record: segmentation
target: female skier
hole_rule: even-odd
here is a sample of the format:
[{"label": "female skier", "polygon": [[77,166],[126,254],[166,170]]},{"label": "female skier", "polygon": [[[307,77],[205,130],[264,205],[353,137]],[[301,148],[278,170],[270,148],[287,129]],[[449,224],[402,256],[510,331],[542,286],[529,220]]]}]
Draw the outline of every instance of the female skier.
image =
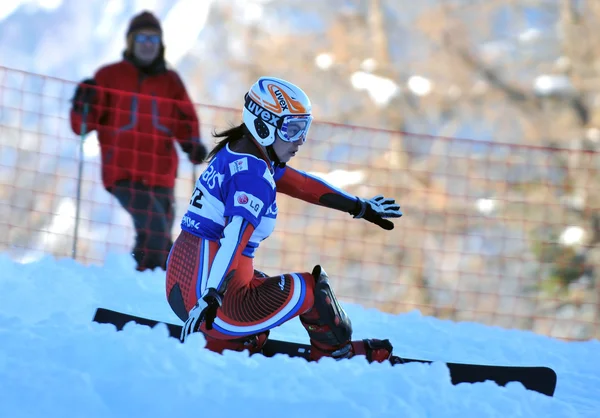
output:
[{"label": "female skier", "polygon": [[202,332],[207,340],[206,347],[219,353],[226,349],[241,351],[259,352],[267,339],[270,330],[298,315],[310,338],[312,361],[326,356],[338,359],[362,354],[370,361],[384,361],[390,357],[393,348],[388,340],[371,339],[352,341],[352,323],[337,300],[323,268],[317,264],[311,272],[286,273],[271,277],[253,268],[253,257],[261,242],[273,232],[277,215],[276,193],[282,193],[307,202],[342,211],[374,223],[387,230],[393,229],[394,225],[388,218],[402,217],[400,207],[394,200],[378,196],[368,200],[353,196],[328,184],[322,180],[286,165],[305,141],[312,120],[310,100],[300,88],[290,82],[272,77],[260,77],[245,96],[242,124],[214,136],[221,139],[208,156],[209,165],[198,179],[186,213],[182,218],[181,231],[170,252],[167,265],[166,294],[171,308],[185,324],[181,336],[183,342],[192,332]]}]

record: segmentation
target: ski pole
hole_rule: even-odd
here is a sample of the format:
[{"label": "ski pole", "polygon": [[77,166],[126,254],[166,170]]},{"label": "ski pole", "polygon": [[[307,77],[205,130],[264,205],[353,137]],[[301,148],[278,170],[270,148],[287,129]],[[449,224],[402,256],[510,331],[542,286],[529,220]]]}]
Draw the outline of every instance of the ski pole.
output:
[{"label": "ski pole", "polygon": [[83,172],[84,150],[83,145],[85,137],[87,133],[87,118],[89,109],[89,105],[86,101],[83,108],[79,146],[79,155],[78,178],[76,197],[76,209],[74,235],[72,253],[72,258],[76,260],[77,252],[78,231],[80,214],[81,198],[82,176]]}]

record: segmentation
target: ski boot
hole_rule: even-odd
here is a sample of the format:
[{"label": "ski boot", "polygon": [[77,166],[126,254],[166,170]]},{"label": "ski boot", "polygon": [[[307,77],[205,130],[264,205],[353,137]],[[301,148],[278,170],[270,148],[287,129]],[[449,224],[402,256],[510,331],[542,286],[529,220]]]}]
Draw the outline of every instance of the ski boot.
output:
[{"label": "ski boot", "polygon": [[312,274],[315,280],[314,301],[314,307],[300,316],[300,320],[309,335],[311,346],[310,361],[317,361],[323,357],[331,357],[335,359],[351,358],[357,355],[364,355],[369,362],[382,362],[390,359],[393,348],[389,340],[368,339],[351,341],[353,329],[350,319],[339,303],[329,283],[327,273],[318,265],[313,268]]}]

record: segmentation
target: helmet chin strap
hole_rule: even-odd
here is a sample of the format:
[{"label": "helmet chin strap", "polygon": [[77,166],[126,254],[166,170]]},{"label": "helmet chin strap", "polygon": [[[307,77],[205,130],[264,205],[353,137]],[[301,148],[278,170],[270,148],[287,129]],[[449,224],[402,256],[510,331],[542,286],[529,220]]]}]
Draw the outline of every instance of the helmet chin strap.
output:
[{"label": "helmet chin strap", "polygon": [[[287,163],[281,162],[274,149],[272,145],[264,147],[260,145],[252,135],[248,135],[253,142],[266,159],[272,162],[276,167],[282,168],[286,166]],[[263,149],[266,149],[267,153],[265,156]]]},{"label": "helmet chin strap", "polygon": [[277,167],[282,168],[286,166],[286,163],[282,162],[281,162],[274,149],[272,145],[270,145],[266,147],[267,153],[270,159]]}]

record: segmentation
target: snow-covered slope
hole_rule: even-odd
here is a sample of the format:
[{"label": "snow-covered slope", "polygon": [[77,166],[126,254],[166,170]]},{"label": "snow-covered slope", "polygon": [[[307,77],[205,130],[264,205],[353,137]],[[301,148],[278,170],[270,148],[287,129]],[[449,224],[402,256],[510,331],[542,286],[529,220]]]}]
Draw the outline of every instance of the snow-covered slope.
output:
[{"label": "snow-covered slope", "polygon": [[[558,373],[558,385],[554,398],[525,390],[519,383],[501,387],[490,382],[452,386],[447,369],[441,362],[431,365],[411,364],[393,368],[379,364],[369,365],[359,358],[337,363],[328,359],[318,364],[308,364],[304,360],[279,357],[268,359],[229,352],[222,356],[203,349],[203,338],[199,335],[183,345],[168,337],[166,328],[151,329],[130,324],[119,334],[112,325],[102,325],[91,322],[95,307],[102,306],[162,320],[178,322],[165,301],[163,272],[134,272],[132,262],[127,255],[111,256],[103,266],[84,267],[68,259],[58,260],[47,258],[28,264],[19,264],[0,253],[0,404],[5,417],[178,417],[182,416],[349,417],[595,417],[600,407],[600,345],[599,341],[568,343],[525,332],[488,327],[472,323],[454,323],[421,316],[418,312],[391,315],[353,305],[345,305],[354,323],[355,337],[389,337],[399,354],[436,360],[485,362],[494,364],[545,365],[553,367]],[[296,319],[272,332],[275,337],[306,342],[305,332]],[[335,285],[335,272],[330,272]]]}]

